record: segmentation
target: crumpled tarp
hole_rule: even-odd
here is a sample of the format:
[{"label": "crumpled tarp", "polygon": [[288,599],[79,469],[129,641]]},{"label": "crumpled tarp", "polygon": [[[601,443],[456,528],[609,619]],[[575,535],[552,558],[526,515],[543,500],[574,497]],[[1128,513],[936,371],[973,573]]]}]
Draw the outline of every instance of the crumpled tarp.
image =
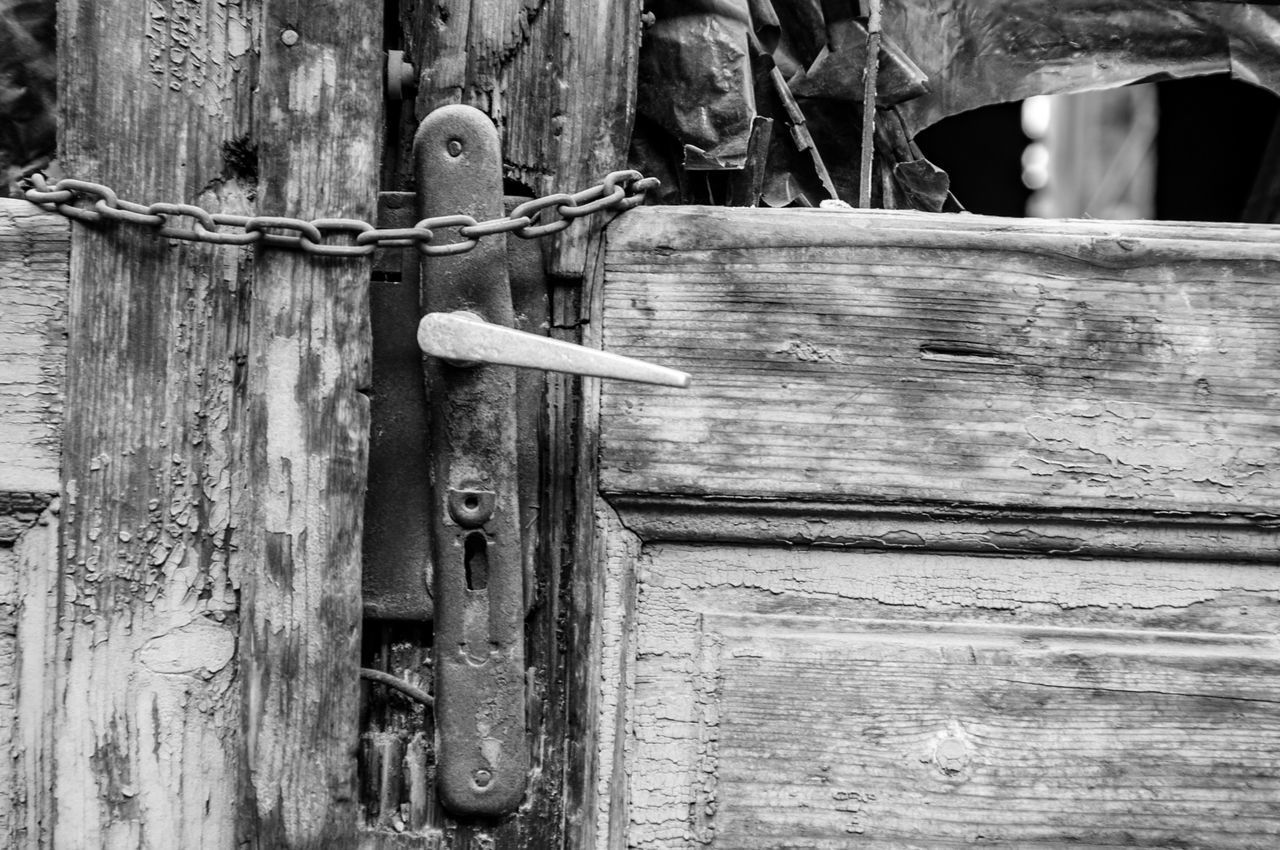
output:
[{"label": "crumpled tarp", "polygon": [[[862,73],[866,64],[867,30],[860,22],[846,19],[828,28],[829,44],[825,45],[807,68],[800,69],[787,82],[797,97],[823,98],[860,103],[864,100]],[[883,107],[921,97],[929,91],[927,76],[893,40],[889,38],[883,45],[878,55],[876,97],[877,105]]]},{"label": "crumpled tarp", "polygon": [[912,135],[947,116],[992,103],[1020,100],[1032,95],[1070,93],[1118,87],[1122,85],[1224,73],[1280,94],[1280,8],[1225,2],[1182,2],[1165,0],[885,0],[883,29],[929,78],[929,93],[901,107]]},{"label": "crumpled tarp", "polygon": [[[865,63],[867,30],[854,16],[854,3],[837,0],[650,0],[640,56],[637,105],[638,119],[632,162],[646,172],[676,177],[664,190],[664,201],[732,202],[743,197],[740,185],[699,190],[696,173],[718,171],[764,172],[758,196],[746,202],[782,206],[795,203],[813,206],[826,199],[856,197],[861,121],[861,69]],[[939,210],[947,197],[946,174],[925,162],[906,138],[885,149],[906,158],[880,163],[885,175],[873,192],[885,203]],[[877,104],[884,107],[918,98],[928,90],[927,78],[910,58],[887,36],[878,57]],[[752,135],[767,128],[770,137],[752,146]],[[890,134],[902,133],[902,122],[890,122]],[[895,181],[896,166],[911,163]]]},{"label": "crumpled tarp", "polygon": [[704,168],[742,168],[745,164],[752,124],[756,115],[748,33],[752,26],[748,0],[675,0],[650,4],[653,22],[646,30],[639,60],[637,111],[680,140]]},{"label": "crumpled tarp", "polygon": [[[1135,83],[1225,73],[1280,94],[1280,8],[1229,2],[1179,2],[1175,0],[883,0],[883,45],[880,53],[873,204],[934,210],[957,207],[948,194],[946,175],[923,158],[910,140],[921,130],[950,115],[992,103],[1021,100],[1031,95],[1082,92]],[[641,47],[636,162],[644,170],[675,175],[681,188],[666,188],[666,201],[707,200],[707,192],[690,194],[691,171],[748,169],[751,132],[759,115],[773,120],[763,177],[762,201],[769,205],[815,205],[835,192],[846,202],[857,196],[865,31],[852,2],[837,0],[655,0],[647,5],[654,18]]]}]

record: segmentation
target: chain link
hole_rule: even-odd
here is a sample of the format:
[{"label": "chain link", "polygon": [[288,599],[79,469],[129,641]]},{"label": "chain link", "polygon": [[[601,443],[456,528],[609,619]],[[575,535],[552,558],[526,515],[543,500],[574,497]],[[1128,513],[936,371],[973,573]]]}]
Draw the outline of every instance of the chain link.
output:
[{"label": "chain link", "polygon": [[[646,193],[660,186],[659,179],[643,177],[638,171],[628,170],[609,173],[600,184],[575,193],[559,193],[521,203],[507,216],[479,222],[467,215],[437,216],[423,219],[410,228],[379,229],[363,220],[338,218],[307,220],[274,216],[244,216],[210,212],[192,204],[158,203],[144,205],[120,199],[112,189],[102,184],[67,178],[48,185],[43,174],[36,173],[22,182],[26,199],[46,210],[90,224],[122,222],[152,228],[161,236],[180,240],[218,244],[243,245],[255,244],[325,256],[344,257],[364,256],[381,247],[415,247],[422,254],[432,256],[463,254],[474,248],[482,237],[511,233],[528,240],[566,230],[574,220],[606,210],[622,212],[643,203]],[[178,225],[183,217],[193,222],[189,228]],[[455,238],[440,238],[451,231]]]}]

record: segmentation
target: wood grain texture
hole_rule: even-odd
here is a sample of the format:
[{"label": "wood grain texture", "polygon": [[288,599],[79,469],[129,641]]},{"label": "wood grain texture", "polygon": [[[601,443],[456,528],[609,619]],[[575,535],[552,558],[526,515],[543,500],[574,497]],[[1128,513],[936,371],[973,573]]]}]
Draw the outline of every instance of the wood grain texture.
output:
[{"label": "wood grain texture", "polygon": [[0,491],[54,492],[58,489],[62,404],[62,386],[66,348],[65,333],[70,227],[64,218],[46,213],[23,201],[0,199]]},{"label": "wood grain texture", "polygon": [[[581,691],[580,725],[591,730],[577,739],[579,746],[596,756],[595,769],[583,778],[592,784],[582,790],[584,805],[573,812],[580,818],[568,836],[574,848],[612,848],[628,846],[629,832],[631,751],[635,749],[625,715],[632,702],[635,686],[635,642],[636,580],[634,566],[641,550],[639,541],[624,528],[602,499],[594,503],[595,530],[591,537],[597,553],[596,562],[614,581],[592,581],[591,636],[594,640],[591,664],[580,672],[595,674]],[[584,651],[577,658],[586,659]]]},{"label": "wood grain texture", "polygon": [[[261,252],[257,255],[248,360],[248,513],[253,531],[245,538],[239,661],[243,678],[246,773],[243,839],[261,848],[342,848],[356,845],[362,506],[366,483],[370,370],[368,298],[369,259],[328,260],[297,253]],[[302,4],[267,3],[256,112],[259,140],[259,211],[271,215],[370,219],[375,212],[381,126],[381,21],[363,5],[335,0]],[[298,34],[296,44],[286,45],[277,35],[289,28]]]},{"label": "wood grain texture", "polygon": [[[628,737],[624,726],[631,675],[635,583],[632,568],[639,553],[640,541],[626,530],[597,490],[599,457],[600,379],[581,378],[577,408],[576,475],[574,479],[572,549],[567,578],[565,644],[565,704],[560,727],[567,743],[564,770],[563,843],[572,850],[592,850],[625,846],[627,825],[626,749]],[[594,348],[600,347],[603,271],[602,243],[597,241],[591,247],[584,292],[577,306],[582,344]]]},{"label": "wood grain texture", "polygon": [[1280,544],[1280,529],[1274,519],[1253,515],[1237,516],[1086,511],[1027,511],[951,506],[888,505],[880,503],[756,500],[747,503],[733,498],[639,496],[629,495],[609,499],[627,528],[646,541],[668,540],[698,542],[787,544],[894,551],[916,550],[1017,555],[1069,555],[1077,557],[1155,557],[1178,560],[1205,560],[1274,563]]},{"label": "wood grain texture", "polygon": [[1280,827],[1274,752],[1280,724],[1276,635],[1280,628],[1280,582],[1271,566],[839,551],[816,548],[658,543],[604,562],[606,594],[635,593],[634,611],[609,610],[601,628],[626,637],[606,650],[632,669],[629,686],[616,676],[610,683],[625,704],[615,727],[624,740],[625,769],[614,774],[627,843],[648,848],[725,847],[843,847],[856,840],[878,848],[944,848],[988,843],[1009,847],[1171,846],[1184,836],[1190,846],[1270,848]]},{"label": "wood grain texture", "polygon": [[[16,713],[16,641],[18,621],[18,560],[11,546],[0,547],[0,752],[14,752]],[[16,830],[17,806],[17,784],[12,765],[6,763],[0,770],[0,835],[11,841]]]},{"label": "wood grain texture", "polygon": [[1280,363],[1280,256],[1273,227],[1025,221],[902,213],[641,208],[621,218],[609,231],[604,275],[604,347],[683,369],[695,375],[691,391],[608,385],[603,390],[601,487],[608,493],[1000,506],[1010,510],[1060,508],[1132,511],[1201,511],[1237,515],[1274,513],[1280,496],[1276,378]]},{"label": "wood grain texture", "polygon": [[1187,846],[1261,849],[1280,841],[1280,766],[1273,756],[1280,743],[1280,660],[1276,637],[937,625],[933,623],[710,615],[703,619],[702,667],[713,690],[714,732],[703,727],[709,746],[702,764],[714,765],[715,781],[699,791],[712,847],[830,847],[856,836],[860,846],[891,848],[990,845],[1025,847]]},{"label": "wood grain texture", "polygon": [[[42,823],[48,845],[62,848],[225,847],[234,843],[242,741],[235,659],[238,580],[231,554],[248,528],[233,519],[243,394],[241,362],[248,276],[237,250],[163,240],[144,228],[72,226],[64,448],[62,550],[58,563],[44,566],[60,577],[56,661],[42,672],[55,682],[52,697],[30,715],[44,720],[55,771],[47,788],[27,801],[55,809]],[[126,198],[142,201],[182,201],[231,212],[249,212],[251,184],[228,169],[222,144],[249,136],[255,16],[246,5],[179,1],[140,9],[135,3],[71,1],[59,6],[60,159],[67,174],[108,184]]]},{"label": "wood grain texture", "polygon": [[[536,195],[577,191],[596,183],[610,171],[625,167],[634,113],[636,70],[640,36],[640,3],[636,0],[450,0],[434,4],[413,1],[401,4],[408,54],[421,72],[416,111],[420,118],[439,105],[462,102],[487,112],[500,129],[507,176],[529,187]],[[578,223],[548,242],[548,272],[558,276],[581,278],[587,259],[587,243],[601,225],[593,219]]]},{"label": "wood grain texture", "polygon": [[47,731],[48,715],[53,710],[56,681],[50,674],[56,663],[55,651],[59,573],[50,567],[57,564],[60,530],[58,518],[59,502],[55,500],[10,548],[0,548],[0,596],[7,591],[12,619],[0,625],[0,646],[12,635],[11,667],[0,666],[0,693],[5,690],[4,678],[8,676],[11,715],[7,741],[4,729],[0,729],[0,748],[12,756],[0,774],[11,806],[9,823],[0,822],[0,836],[11,847],[36,848],[52,846],[55,804],[53,746]]}]

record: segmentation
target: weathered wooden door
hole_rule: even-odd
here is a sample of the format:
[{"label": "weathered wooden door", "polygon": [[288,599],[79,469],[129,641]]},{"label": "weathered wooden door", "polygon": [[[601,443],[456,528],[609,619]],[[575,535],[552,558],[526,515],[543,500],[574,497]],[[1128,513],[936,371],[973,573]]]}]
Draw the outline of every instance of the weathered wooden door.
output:
[{"label": "weathered wooden door", "polygon": [[592,328],[605,348],[693,372],[690,392],[609,384],[588,391],[588,421],[599,424],[583,457],[598,466],[587,554],[599,568],[590,628],[600,649],[585,688],[584,728],[594,759],[580,846],[764,848],[1145,847],[1272,848],[1280,844],[1280,586],[1276,547],[1280,259],[1275,229],[1219,225],[1025,221],[896,213],[644,208],[611,224],[595,284]]}]

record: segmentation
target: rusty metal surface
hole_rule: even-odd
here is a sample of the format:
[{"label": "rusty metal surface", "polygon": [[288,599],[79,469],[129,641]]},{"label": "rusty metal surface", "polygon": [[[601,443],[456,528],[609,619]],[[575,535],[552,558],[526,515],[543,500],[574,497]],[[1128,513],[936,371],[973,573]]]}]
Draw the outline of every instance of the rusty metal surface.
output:
[{"label": "rusty metal surface", "polygon": [[[375,619],[429,621],[433,618],[430,545],[426,420],[427,400],[424,388],[422,353],[415,337],[423,311],[420,301],[420,270],[416,255],[400,252],[380,252],[375,255],[375,278],[370,289],[373,356],[368,490],[365,509],[363,596],[366,617]],[[520,465],[519,490],[523,529],[536,529],[544,375],[522,370],[517,372],[518,397],[517,408]],[[544,334],[548,331],[548,291],[538,242],[506,235],[505,250],[517,329]],[[379,228],[410,226],[417,213],[414,193],[390,192],[379,194]],[[527,596],[531,595],[535,533],[526,533],[524,543]],[[509,213],[529,198],[507,196],[503,205]]]},{"label": "rusty metal surface", "polygon": [[[414,338],[421,313],[417,256],[405,263],[407,274],[391,276],[391,269],[399,270],[404,257],[392,256],[381,280],[375,278],[370,287],[370,311],[372,346],[371,430],[368,463],[368,490],[365,498],[362,585],[365,618],[411,620],[432,619],[430,535],[429,526],[431,520],[427,442],[427,405],[421,353]],[[379,200],[385,215],[414,216],[412,196]],[[380,225],[387,222],[380,214]]]},{"label": "rusty metal surface", "polygon": [[[575,219],[605,211],[623,212],[642,203],[647,192],[658,187],[658,181],[631,170],[611,171],[600,183],[574,193],[560,193],[526,201],[507,214],[481,219],[456,211],[418,218],[411,226],[383,229],[363,220],[346,218],[320,218],[309,220],[279,216],[247,216],[210,212],[194,204],[159,202],[141,204],[119,198],[115,191],[104,184],[65,177],[50,185],[39,172],[22,181],[25,199],[43,208],[90,225],[123,223],[151,228],[161,237],[194,242],[241,246],[250,245],[299,251],[320,256],[350,258],[366,257],[379,248],[414,248],[425,256],[455,255],[472,251],[482,238],[511,233],[529,240],[565,230]],[[174,222],[188,218],[195,226],[181,227]]]},{"label": "rusty metal surface", "polygon": [[[528,763],[524,687],[524,576],[517,477],[518,473],[515,369],[492,365],[458,367],[433,357],[426,362],[429,430],[432,460],[430,508],[434,555],[436,716],[438,735],[438,791],[447,808],[468,815],[498,816],[514,809],[524,795]],[[485,115],[471,107],[455,106],[434,110],[423,122],[414,141],[416,185],[430,188],[419,195],[419,215],[426,218],[452,209],[482,220],[502,214],[501,158],[497,130]],[[493,323],[511,326],[514,320],[503,242],[488,239],[464,256],[436,256],[423,258],[423,302],[428,312],[470,311]],[[469,513],[461,524],[449,510],[451,498],[477,510],[492,492],[492,515]]]}]

